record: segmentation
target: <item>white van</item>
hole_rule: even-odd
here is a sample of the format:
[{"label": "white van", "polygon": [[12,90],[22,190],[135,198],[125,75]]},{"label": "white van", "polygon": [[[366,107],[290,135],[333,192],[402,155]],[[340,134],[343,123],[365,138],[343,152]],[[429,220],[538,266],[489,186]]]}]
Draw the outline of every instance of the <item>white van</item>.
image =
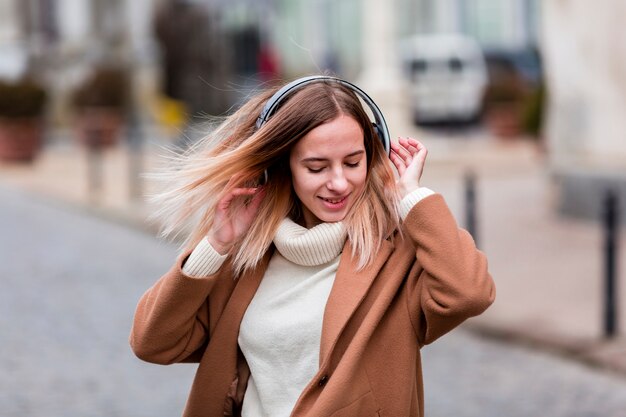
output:
[{"label": "white van", "polygon": [[415,123],[443,122],[452,121],[464,122],[476,120],[481,115],[483,99],[488,80],[488,75],[485,61],[481,48],[473,38],[459,34],[432,34],[430,35],[417,35],[403,41],[401,45],[401,54],[405,71],[410,82],[411,109]]}]

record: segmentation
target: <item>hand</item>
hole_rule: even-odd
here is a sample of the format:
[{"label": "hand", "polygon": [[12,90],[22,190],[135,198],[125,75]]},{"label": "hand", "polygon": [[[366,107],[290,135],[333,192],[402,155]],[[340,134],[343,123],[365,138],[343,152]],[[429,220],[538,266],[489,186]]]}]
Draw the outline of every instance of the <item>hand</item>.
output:
[{"label": "hand", "polygon": [[[265,195],[265,190],[261,187],[253,188],[234,188],[232,192],[223,197],[218,203],[215,211],[213,224],[207,236],[208,240],[214,248],[221,254],[225,254],[229,252],[233,245],[244,233],[248,231],[253,220],[256,216],[260,205]],[[233,200],[239,197],[244,197],[250,200],[241,204],[233,204]]]},{"label": "hand", "polygon": [[406,137],[408,138],[398,138],[398,143],[392,142],[391,147],[390,159],[398,171],[399,177],[398,184],[402,197],[420,187],[419,182],[421,178],[428,151],[424,145],[415,139]]}]

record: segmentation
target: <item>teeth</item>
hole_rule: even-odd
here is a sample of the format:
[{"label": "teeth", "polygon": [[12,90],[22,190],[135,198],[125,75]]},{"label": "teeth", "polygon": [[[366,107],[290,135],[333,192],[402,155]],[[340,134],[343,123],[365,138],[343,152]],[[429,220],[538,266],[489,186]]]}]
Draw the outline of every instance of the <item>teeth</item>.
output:
[{"label": "teeth", "polygon": [[333,204],[336,204],[344,200],[343,199],[343,198],[337,200],[333,200],[324,198],[324,200],[329,202]]}]

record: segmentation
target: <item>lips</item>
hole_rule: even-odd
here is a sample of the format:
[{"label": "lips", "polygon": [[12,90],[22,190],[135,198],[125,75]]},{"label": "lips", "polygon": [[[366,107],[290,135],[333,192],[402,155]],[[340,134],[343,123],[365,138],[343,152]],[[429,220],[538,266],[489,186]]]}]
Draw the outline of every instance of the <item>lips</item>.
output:
[{"label": "lips", "polygon": [[342,202],[348,197],[346,196],[339,198],[329,198],[319,197],[323,200],[332,204],[338,204]]},{"label": "lips", "polygon": [[331,198],[319,197],[322,203],[326,210],[337,211],[343,210],[347,205],[349,195],[337,198]]}]

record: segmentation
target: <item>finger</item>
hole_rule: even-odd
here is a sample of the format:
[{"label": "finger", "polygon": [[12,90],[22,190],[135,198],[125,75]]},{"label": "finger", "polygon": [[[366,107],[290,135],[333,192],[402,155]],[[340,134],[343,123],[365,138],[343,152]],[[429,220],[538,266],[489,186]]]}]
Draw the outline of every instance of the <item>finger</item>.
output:
[{"label": "finger", "polygon": [[243,196],[248,196],[252,195],[256,192],[257,188],[236,188],[227,194],[221,199],[217,205],[219,209],[223,210],[227,210],[231,207],[232,202],[236,197]]},{"label": "finger", "polygon": [[428,149],[424,147],[422,147],[419,152],[418,155],[422,160],[425,160],[428,154]]},{"label": "finger", "polygon": [[414,158],[419,156],[420,160],[424,160],[428,152],[427,148],[419,141],[413,138],[408,137],[407,139],[406,137],[406,144],[413,153]]},{"label": "finger", "polygon": [[412,155],[413,155],[419,151],[418,147],[415,143],[415,141],[408,140],[411,138],[406,137],[408,138],[400,138],[400,142],[405,149]]},{"label": "finger", "polygon": [[254,198],[259,195],[259,192],[263,189],[260,187],[254,187],[252,188],[238,188],[233,190],[233,196],[239,198],[242,202],[244,207],[248,208]]},{"label": "finger", "polygon": [[418,140],[412,137],[406,137],[406,141],[409,143],[413,146],[418,147],[423,146],[423,144]]},{"label": "finger", "polygon": [[423,147],[420,150],[416,155],[414,159],[414,163],[416,166],[416,172],[418,180],[419,181],[420,180],[423,173],[426,158],[428,153],[427,149]]},{"label": "finger", "polygon": [[253,197],[248,204],[248,209],[251,210],[256,213],[258,209],[266,194],[266,189],[264,188],[260,188],[256,194]]},{"label": "finger", "polygon": [[254,195],[260,187],[254,187],[250,188],[236,188],[231,191],[232,196],[245,196]]},{"label": "finger", "polygon": [[406,165],[403,159],[392,149],[392,151],[390,154],[390,159],[396,168],[400,177],[403,175],[406,169]]},{"label": "finger", "polygon": [[393,143],[392,150],[394,150],[399,157],[402,158],[406,165],[409,165],[412,159],[412,157],[409,151],[400,143]]},{"label": "finger", "polygon": [[419,150],[415,156],[419,159],[422,163],[423,164],[428,154],[428,150],[424,145],[419,142],[418,141],[418,146]]},{"label": "finger", "polygon": [[425,145],[421,142],[413,138],[408,138],[409,143],[411,143],[411,145],[416,147],[420,152],[423,151],[428,152],[428,150]]},{"label": "finger", "polygon": [[221,199],[220,200],[217,205],[217,209],[223,211],[228,210],[232,201],[234,197],[232,193],[228,193]]},{"label": "finger", "polygon": [[392,148],[404,159],[408,157],[410,157],[410,153],[403,144],[406,144],[405,140],[399,137],[397,142],[392,142]]}]

